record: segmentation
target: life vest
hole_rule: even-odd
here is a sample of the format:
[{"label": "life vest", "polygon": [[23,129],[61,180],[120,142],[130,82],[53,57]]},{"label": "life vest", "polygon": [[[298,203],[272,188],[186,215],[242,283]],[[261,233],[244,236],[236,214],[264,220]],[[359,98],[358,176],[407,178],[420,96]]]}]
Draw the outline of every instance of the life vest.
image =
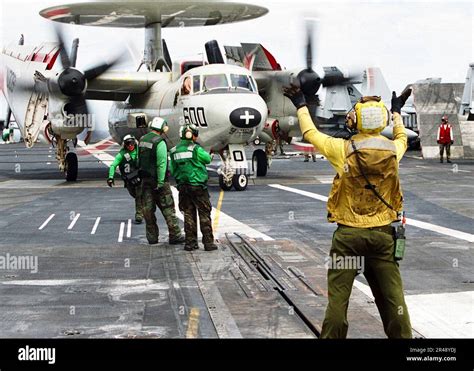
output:
[{"label": "life vest", "polygon": [[[119,167],[122,178],[126,179],[127,176],[137,170],[138,170],[138,150],[139,149],[135,148],[134,151],[131,152],[124,150],[123,157],[123,159],[119,165]],[[131,155],[135,152],[137,152],[133,155]]]},{"label": "life vest", "polygon": [[[156,159],[157,146],[164,140],[161,136],[152,132],[151,132],[141,137],[139,144],[139,163],[140,175],[144,178],[150,178],[157,179],[157,157]],[[168,165],[166,173],[168,174]],[[165,180],[169,177],[166,175]]]},{"label": "life vest", "polygon": [[439,140],[440,144],[447,144],[451,142],[451,133],[452,127],[450,124],[444,125],[442,124],[439,129]]},{"label": "life vest", "polygon": [[184,140],[175,147],[171,149],[170,156],[174,165],[174,176],[178,185],[185,184],[207,186],[208,174],[206,167],[202,162],[198,161],[197,152],[200,148],[199,144],[189,141]]},{"label": "life vest", "polygon": [[327,205],[329,221],[353,227],[366,228],[387,225],[398,220],[398,213],[402,211],[403,196],[399,182],[398,167],[395,143],[381,136],[376,136],[358,140],[357,134],[353,138],[363,171],[370,182],[381,196],[394,210],[386,206],[374,193],[370,188],[361,172],[360,167],[350,141],[347,141],[344,171],[341,176],[339,174],[335,177]]}]

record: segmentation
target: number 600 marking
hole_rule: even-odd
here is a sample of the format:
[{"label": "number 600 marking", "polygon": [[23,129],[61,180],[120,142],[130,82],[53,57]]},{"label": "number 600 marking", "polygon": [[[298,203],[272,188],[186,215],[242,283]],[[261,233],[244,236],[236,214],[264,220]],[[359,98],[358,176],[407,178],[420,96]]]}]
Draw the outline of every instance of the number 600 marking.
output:
[{"label": "number 600 marking", "polygon": [[186,124],[193,124],[200,127],[208,127],[203,107],[196,107],[198,108],[192,107],[187,107],[183,108],[183,113],[184,119]]}]

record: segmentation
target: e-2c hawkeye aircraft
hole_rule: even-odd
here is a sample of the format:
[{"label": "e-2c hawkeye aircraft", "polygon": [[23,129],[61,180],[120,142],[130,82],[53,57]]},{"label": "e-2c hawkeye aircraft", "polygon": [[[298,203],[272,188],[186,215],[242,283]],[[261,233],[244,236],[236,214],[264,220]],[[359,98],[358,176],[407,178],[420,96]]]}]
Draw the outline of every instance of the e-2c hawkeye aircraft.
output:
[{"label": "e-2c hawkeye aircraft", "polygon": [[[267,107],[264,100],[259,96],[256,83],[249,70],[238,66],[192,60],[172,62],[165,41],[161,39],[161,28],[208,26],[244,21],[260,17],[269,11],[265,8],[246,4],[203,1],[166,2],[162,1],[115,1],[72,4],[43,9],[40,15],[55,22],[102,27],[145,28],[145,46],[142,64],[148,71],[109,71],[119,60],[101,63],[85,71],[75,68],[79,42],[75,40],[70,55],[65,49],[61,32],[56,28],[58,42],[45,43],[37,47],[29,47],[21,44],[8,46],[2,50],[2,75],[1,86],[8,104],[9,115],[13,113],[28,147],[32,147],[38,140],[55,144],[59,168],[70,182],[77,179],[77,158],[70,144],[75,142],[79,134],[90,131],[89,114],[86,99],[114,101],[109,114],[109,133],[118,144],[127,133],[139,138],[147,132],[148,122],[159,115],[169,122],[168,138],[176,143],[179,137],[179,127],[191,122],[200,128],[200,142],[205,149],[221,155],[223,165],[219,181],[241,191],[247,187],[248,175],[244,146],[259,134],[267,119]],[[207,55],[216,54],[217,45],[212,41],[206,44]],[[52,70],[59,55],[63,69]]]},{"label": "e-2c hawkeye aircraft", "polygon": [[[259,44],[242,44],[242,48],[225,47],[227,59],[237,63],[225,63],[218,44],[213,40],[205,44],[208,63],[201,60],[172,61],[165,41],[161,37],[161,28],[217,25],[254,19],[266,14],[268,10],[262,7],[246,4],[206,1],[165,2],[117,1],[111,2],[78,3],[42,9],[40,15],[55,22],[101,27],[145,28],[145,41],[144,56],[137,72],[108,71],[118,60],[102,63],[86,71],[80,71],[75,67],[78,41],[74,42],[70,55],[66,52],[61,34],[57,28],[58,42],[34,48],[21,45],[9,46],[2,51],[3,73],[4,78],[1,85],[9,106],[20,127],[27,146],[32,147],[38,138],[56,144],[59,169],[65,172],[67,180],[77,180],[77,157],[70,149],[68,142],[74,142],[79,134],[86,131],[85,143],[91,134],[86,99],[114,101],[109,116],[109,132],[118,144],[127,133],[139,137],[146,133],[148,122],[158,115],[168,120],[170,129],[168,136],[172,142],[177,143],[180,126],[191,122],[200,128],[200,141],[204,148],[220,155],[222,163],[219,173],[219,182],[222,189],[246,190],[249,171],[244,147],[260,134],[265,142],[272,143],[275,139],[301,136],[294,107],[282,93],[282,87],[295,80],[300,84],[307,97],[314,120],[319,129],[333,136],[347,136],[343,121],[345,114],[362,94],[353,85],[359,82],[352,76],[345,76],[335,67],[325,68],[326,75],[321,79],[312,69],[312,35],[308,31],[307,67],[299,70],[282,70],[271,54]],[[252,158],[252,170],[258,176],[265,176],[271,161],[271,152],[255,149]],[[331,90],[322,107],[317,94],[321,86]],[[59,71],[51,70],[59,54],[63,69]],[[148,71],[139,71],[143,65]]]}]

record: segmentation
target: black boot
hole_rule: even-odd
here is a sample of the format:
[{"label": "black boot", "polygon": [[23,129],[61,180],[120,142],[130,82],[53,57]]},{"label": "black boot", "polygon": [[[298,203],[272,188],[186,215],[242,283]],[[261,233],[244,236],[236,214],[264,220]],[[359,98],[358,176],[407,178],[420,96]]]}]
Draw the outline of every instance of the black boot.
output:
[{"label": "black boot", "polygon": [[185,242],[185,238],[182,234],[181,236],[177,237],[170,238],[169,240],[169,244],[172,245],[176,245],[181,244]]},{"label": "black boot", "polygon": [[217,245],[213,243],[208,243],[210,244],[204,244],[204,247],[205,251],[213,251],[218,249]]},{"label": "black boot", "polygon": [[199,249],[199,247],[197,243],[193,243],[189,244],[185,244],[184,249],[186,251],[193,251]]}]

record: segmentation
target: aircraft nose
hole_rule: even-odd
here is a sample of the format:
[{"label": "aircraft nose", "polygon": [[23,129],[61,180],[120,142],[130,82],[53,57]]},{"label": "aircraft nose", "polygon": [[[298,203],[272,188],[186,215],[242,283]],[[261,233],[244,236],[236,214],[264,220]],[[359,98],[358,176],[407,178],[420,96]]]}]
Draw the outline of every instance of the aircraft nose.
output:
[{"label": "aircraft nose", "polygon": [[230,113],[229,118],[230,121],[233,126],[244,129],[249,128],[253,128],[259,125],[262,121],[262,114],[257,109],[250,107],[241,107],[235,109]]}]

